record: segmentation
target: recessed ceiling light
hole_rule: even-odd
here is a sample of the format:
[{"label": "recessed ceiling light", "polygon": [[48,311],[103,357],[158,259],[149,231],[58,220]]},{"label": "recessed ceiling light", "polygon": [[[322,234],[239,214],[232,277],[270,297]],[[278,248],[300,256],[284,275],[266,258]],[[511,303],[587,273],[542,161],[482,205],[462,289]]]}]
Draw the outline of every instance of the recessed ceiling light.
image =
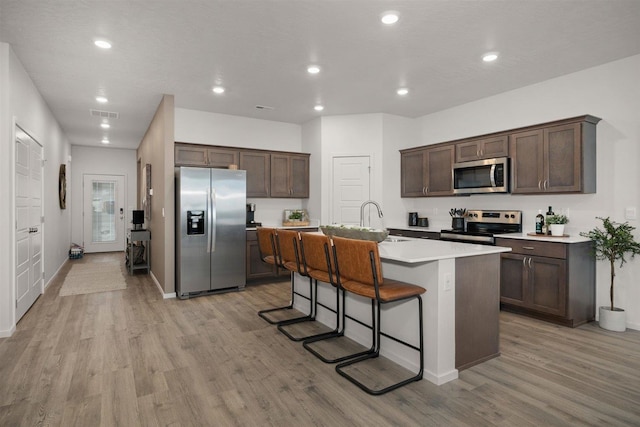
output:
[{"label": "recessed ceiling light", "polygon": [[101,128],[105,129],[109,129],[110,127],[111,126],[107,123],[102,123],[100,124]]},{"label": "recessed ceiling light", "polygon": [[381,21],[383,24],[390,25],[394,24],[399,21],[399,17],[398,12],[392,11],[386,11],[388,12],[384,12],[381,16]]},{"label": "recessed ceiling light", "polygon": [[321,70],[319,66],[315,65],[312,65],[307,68],[308,73],[313,74],[318,74],[320,71]]},{"label": "recessed ceiling light", "polygon": [[98,39],[94,41],[94,44],[98,47],[104,49],[110,49],[112,46],[110,42],[106,40],[102,39]]},{"label": "recessed ceiling light", "polygon": [[498,59],[498,53],[496,52],[490,52],[483,55],[482,60],[485,62],[492,62]]},{"label": "recessed ceiling light", "polygon": [[214,86],[212,90],[213,90],[213,92],[217,94],[221,94],[225,92],[225,88],[221,86]]},{"label": "recessed ceiling light", "polygon": [[96,96],[95,100],[100,103],[107,103],[108,101],[108,99],[106,97],[102,96]]},{"label": "recessed ceiling light", "polygon": [[314,108],[315,111],[322,111],[324,110],[324,106],[322,105],[315,105]]},{"label": "recessed ceiling light", "polygon": [[400,88],[397,90],[397,94],[403,96],[408,94],[409,92],[410,91],[406,88]]},{"label": "recessed ceiling light", "polygon": [[107,138],[103,138],[101,141],[102,144],[109,144],[110,142]]}]

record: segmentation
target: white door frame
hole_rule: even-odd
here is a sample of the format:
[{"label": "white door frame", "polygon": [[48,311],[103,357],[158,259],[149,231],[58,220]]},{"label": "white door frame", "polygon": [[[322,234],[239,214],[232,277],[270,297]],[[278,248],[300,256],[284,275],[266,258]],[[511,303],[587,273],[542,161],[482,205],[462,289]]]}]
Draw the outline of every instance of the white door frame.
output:
[{"label": "white door frame", "polygon": [[[127,198],[126,175],[108,174],[83,174],[82,183],[83,192],[82,199],[82,215],[83,221],[82,225],[83,235],[83,245],[86,253],[97,252],[101,252],[124,251],[125,245],[126,220],[127,216],[125,206]],[[91,243],[91,235],[86,231],[92,229],[92,220],[91,211],[86,207],[91,205],[91,201],[86,201],[86,195],[89,189],[85,187],[88,180],[90,182],[95,180],[116,181],[122,185],[118,190],[119,192],[116,196],[117,202],[114,208],[114,214],[117,222],[115,230],[116,232],[116,240],[112,243]]]}]

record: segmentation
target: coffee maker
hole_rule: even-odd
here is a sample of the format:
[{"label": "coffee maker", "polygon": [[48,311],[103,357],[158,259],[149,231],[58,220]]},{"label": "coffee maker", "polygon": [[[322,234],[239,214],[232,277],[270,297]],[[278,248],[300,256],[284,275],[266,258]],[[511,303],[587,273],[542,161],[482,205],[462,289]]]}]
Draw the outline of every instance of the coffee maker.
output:
[{"label": "coffee maker", "polygon": [[259,226],[262,224],[255,222],[254,214],[255,216],[256,205],[253,203],[247,203],[246,206],[246,225],[251,226]]}]

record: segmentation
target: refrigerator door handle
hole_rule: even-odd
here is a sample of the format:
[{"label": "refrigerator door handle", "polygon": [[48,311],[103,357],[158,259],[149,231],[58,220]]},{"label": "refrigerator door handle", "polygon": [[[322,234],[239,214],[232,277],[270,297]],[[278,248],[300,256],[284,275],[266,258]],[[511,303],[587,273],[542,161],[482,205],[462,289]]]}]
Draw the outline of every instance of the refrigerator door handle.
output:
[{"label": "refrigerator door handle", "polygon": [[207,226],[207,253],[211,252],[211,236],[212,238],[211,231],[212,226],[211,215],[211,203],[210,190],[207,190],[206,201]]},{"label": "refrigerator door handle", "polygon": [[211,191],[211,208],[212,226],[210,230],[211,241],[210,248],[210,252],[215,252],[216,241],[217,219],[217,210],[216,191],[214,187]]}]

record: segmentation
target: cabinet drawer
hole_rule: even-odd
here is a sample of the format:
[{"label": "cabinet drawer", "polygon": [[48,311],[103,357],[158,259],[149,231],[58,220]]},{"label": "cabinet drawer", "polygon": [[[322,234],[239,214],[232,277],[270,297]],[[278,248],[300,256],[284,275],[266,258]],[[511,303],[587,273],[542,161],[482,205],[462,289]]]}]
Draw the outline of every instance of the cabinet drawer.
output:
[{"label": "cabinet drawer", "polygon": [[553,258],[566,259],[566,244],[562,243],[545,242],[541,241],[527,240],[512,239],[496,238],[496,246],[510,247],[513,253],[534,256],[548,257]]},{"label": "cabinet drawer", "polygon": [[246,233],[246,240],[249,241],[257,241],[257,231],[251,230],[247,230]]}]

